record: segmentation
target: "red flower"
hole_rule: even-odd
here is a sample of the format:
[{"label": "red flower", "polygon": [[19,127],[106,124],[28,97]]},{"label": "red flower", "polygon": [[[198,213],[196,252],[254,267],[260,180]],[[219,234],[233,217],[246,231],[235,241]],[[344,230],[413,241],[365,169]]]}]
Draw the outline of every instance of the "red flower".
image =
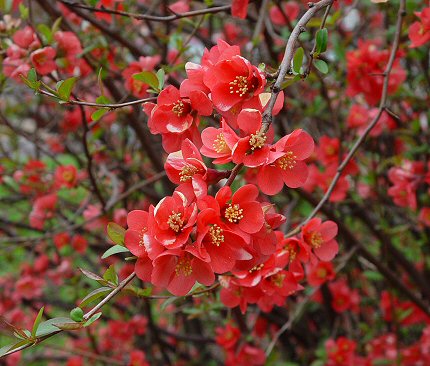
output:
[{"label": "red flower", "polygon": [[288,24],[288,22],[293,22],[298,16],[300,11],[300,7],[297,3],[292,1],[288,1],[281,4],[283,10],[283,14],[278,6],[271,6],[269,14],[273,24],[283,26]]},{"label": "red flower", "polygon": [[325,262],[321,261],[314,266],[310,267],[309,272],[307,276],[308,282],[311,286],[316,286],[314,287],[320,286],[325,283],[334,279],[335,277],[335,273],[333,265],[331,262]]},{"label": "red flower", "polygon": [[214,282],[215,278],[214,274],[209,264],[192,255],[191,253],[177,249],[165,251],[156,258],[153,263],[154,267],[151,278],[153,284],[167,289],[173,294],[177,296],[185,296],[191,289],[196,281],[204,285],[209,286]]},{"label": "red flower", "polygon": [[228,323],[224,328],[218,326],[215,330],[217,336],[215,337],[216,343],[225,349],[232,349],[237,343],[241,336],[241,334],[240,330],[232,325],[233,324]]},{"label": "red flower", "polygon": [[318,258],[323,261],[330,261],[334,258],[338,251],[338,242],[333,238],[337,235],[338,229],[337,224],[332,221],[327,221],[323,223],[320,218],[312,218],[302,229],[302,236],[304,241],[311,247]]},{"label": "red flower", "polygon": [[247,14],[249,0],[232,0],[232,4],[231,11],[232,16],[240,18],[245,19]]},{"label": "red flower", "polygon": [[88,244],[87,240],[81,235],[78,234],[72,237],[71,245],[75,250],[77,252],[81,254],[84,254],[86,251]]},{"label": "red flower", "polygon": [[149,85],[139,80],[133,78],[133,76],[142,72],[143,71],[150,71],[154,70],[155,66],[160,62],[161,58],[160,56],[151,56],[145,57],[141,56],[138,61],[132,62],[129,65],[122,73],[122,75],[126,82],[125,85],[126,89],[136,96],[140,98],[144,98],[148,95],[147,90]]},{"label": "red flower", "polygon": [[209,67],[204,76],[204,83],[210,89],[212,102],[216,108],[223,112],[227,112],[235,106],[249,100],[263,91],[265,84],[265,77],[259,70],[243,57],[236,55],[229,59],[225,59],[218,62],[213,66]]},{"label": "red flower", "polygon": [[281,191],[284,183],[291,188],[296,188],[304,185],[308,176],[308,167],[303,161],[311,155],[314,149],[314,143],[312,137],[303,130],[299,129],[280,139],[274,146],[269,157],[269,164],[261,167],[260,172],[257,176],[258,184],[263,193],[273,195]]},{"label": "red flower", "polygon": [[150,219],[152,224],[150,224],[154,238],[167,248],[170,249],[179,248],[187,242],[194,225],[197,219],[197,207],[195,203],[190,203],[182,193],[174,192],[172,196],[165,197],[158,203],[154,210],[153,215]]},{"label": "red flower", "polygon": [[264,223],[264,214],[260,203],[256,200],[259,193],[257,187],[249,184],[239,188],[233,195],[230,186],[225,186],[218,191],[215,198],[218,205],[213,207],[217,213],[219,212],[225,225],[245,238],[250,236],[246,234],[255,234],[260,230]]},{"label": "red flower", "polygon": [[199,151],[206,157],[215,158],[212,162],[215,164],[226,164],[232,160],[232,150],[235,145],[239,139],[234,131],[229,126],[224,118],[222,118],[221,123],[221,128],[208,127],[202,131],[202,139],[203,145]]},{"label": "red flower", "polygon": [[409,28],[409,37],[412,42],[410,45],[411,48],[419,47],[430,41],[430,7],[424,9],[420,12],[415,12],[415,15],[420,18],[420,21],[414,22]]},{"label": "red flower", "polygon": [[[162,134],[163,140],[163,147],[167,147],[166,151],[171,152],[179,150],[180,144],[185,138],[189,138],[194,142],[199,141],[199,138],[193,138],[200,134],[196,127],[199,122],[198,115],[210,115],[212,112],[212,104],[204,92],[197,90],[191,91],[188,97],[184,97],[176,87],[172,86],[168,86],[158,95],[157,104],[149,103],[144,103],[144,111],[149,117],[148,126],[153,134]],[[166,143],[164,139],[175,139]]]},{"label": "red flower", "polygon": [[233,162],[237,164],[242,163],[246,166],[251,167],[255,167],[263,165],[268,161],[270,148],[268,144],[273,140],[273,131],[270,129],[268,134],[260,132],[262,125],[262,117],[261,112],[255,109],[243,109],[239,114],[237,118],[237,124],[245,137],[241,137],[233,148],[233,153],[232,158]]},{"label": "red flower", "polygon": [[179,185],[191,181],[195,175],[199,175],[202,179],[206,179],[207,168],[196,146],[188,139],[187,139],[182,142],[181,151],[174,152],[169,154],[164,166],[168,177],[174,183]]},{"label": "red flower", "polygon": [[197,229],[198,236],[196,242],[198,249],[198,256],[209,263],[212,269],[216,273],[224,273],[232,270],[237,260],[247,260],[252,258],[251,254],[245,250],[246,243],[243,238],[230,230],[224,225],[216,211],[211,208],[207,208],[199,213]]},{"label": "red flower", "polygon": [[[366,100],[369,104],[374,105],[380,101],[384,79],[382,76],[389,58],[389,50],[379,50],[376,42],[372,41],[365,41],[359,40],[357,50],[348,52],[346,56],[347,60],[347,79],[349,84],[347,91],[347,96],[354,96],[358,94],[363,93]],[[388,89],[389,94],[394,93],[406,79],[406,71],[401,67],[399,57],[394,62],[389,80]]]},{"label": "red flower", "polygon": [[56,55],[55,49],[51,47],[45,47],[32,52],[30,57],[33,64],[37,72],[41,75],[46,75],[50,73],[56,69],[56,64],[54,60]]},{"label": "red flower", "polygon": [[58,187],[63,187],[72,188],[76,186],[77,180],[77,168],[72,165],[68,165],[66,166],[60,166],[56,169],[54,177],[55,179],[55,186]]},{"label": "red flower", "polygon": [[30,219],[30,226],[38,229],[42,229],[46,220],[51,218],[54,216],[55,208],[57,201],[57,193],[53,193],[41,197],[35,200],[32,211],[31,211],[29,219]]}]

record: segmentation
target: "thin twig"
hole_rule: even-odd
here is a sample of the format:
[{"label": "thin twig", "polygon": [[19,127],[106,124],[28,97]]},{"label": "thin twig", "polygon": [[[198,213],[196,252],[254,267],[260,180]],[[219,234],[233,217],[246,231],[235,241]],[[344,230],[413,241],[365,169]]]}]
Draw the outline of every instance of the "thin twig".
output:
[{"label": "thin twig", "polygon": [[388,63],[383,74],[384,79],[381,98],[377,113],[376,115],[363,133],[356,141],[347,155],[338,167],[336,174],[332,180],[328,189],[322,198],[314,209],[305,220],[286,236],[291,236],[296,234],[300,231],[301,227],[311,220],[318,212],[325,203],[330,197],[334,189],[344,170],[368,135],[375,126],[381,117],[383,113],[387,108],[388,90],[390,75],[396,56],[399,45],[403,18],[405,14],[405,0],[401,0],[396,25],[396,30]]},{"label": "thin twig", "polygon": [[168,10],[174,14],[167,16],[159,16],[143,14],[134,13],[123,11],[105,8],[105,7],[98,8],[66,0],[56,0],[62,3],[69,7],[73,7],[87,10],[93,12],[104,13],[116,15],[142,20],[158,22],[171,22],[178,19],[191,17],[208,14],[213,14],[225,11],[229,11],[231,9],[231,5],[226,5],[203,9],[190,11],[183,13],[174,13],[170,9]]},{"label": "thin twig", "polygon": [[[107,303],[120,292],[126,286],[133,280],[136,275],[134,272],[125,279],[112,291],[92,309],[83,316],[84,320],[88,320],[96,313]],[[59,330],[41,337],[36,337],[34,342],[23,345],[17,348],[7,352],[4,355],[0,356],[0,359],[17,352],[21,351],[41,342],[57,334],[62,332],[63,330],[59,329]]]}]

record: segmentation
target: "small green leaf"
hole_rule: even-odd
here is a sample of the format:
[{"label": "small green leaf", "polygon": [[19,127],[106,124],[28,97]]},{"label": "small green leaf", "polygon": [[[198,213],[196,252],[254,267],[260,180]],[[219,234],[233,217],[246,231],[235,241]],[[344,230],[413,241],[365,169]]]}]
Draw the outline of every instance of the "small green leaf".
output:
[{"label": "small green leaf", "polygon": [[124,246],[124,239],[126,230],[121,226],[113,222],[109,222],[107,226],[107,233],[109,237],[112,241],[113,243]]},{"label": "small green leaf", "polygon": [[97,299],[107,294],[113,290],[109,287],[102,287],[97,289],[96,289],[91,292],[86,296],[84,298],[79,305],[81,308],[86,306]]},{"label": "small green leaf", "polygon": [[72,90],[76,82],[77,78],[76,77],[72,77],[63,81],[59,87],[57,84],[57,88],[58,94],[62,100],[67,101],[69,100]]},{"label": "small green leaf", "polygon": [[24,20],[28,19],[29,15],[29,10],[23,3],[19,4],[19,7],[20,17],[23,21]]},{"label": "small green leaf", "polygon": [[83,324],[78,322],[72,323],[74,322],[69,322],[71,323],[62,323],[54,324],[55,326],[56,327],[62,330],[77,330],[82,328],[83,326]]},{"label": "small green leaf", "polygon": [[51,29],[45,24],[42,23],[37,26],[38,31],[40,32],[44,39],[47,44],[49,44],[52,42],[53,36]]},{"label": "small green leaf", "polygon": [[101,104],[109,104],[110,102],[110,101],[106,96],[102,95],[96,98],[96,103]]},{"label": "small green leaf", "polygon": [[321,73],[326,74],[328,73],[329,69],[327,63],[325,61],[318,59],[313,61],[315,66]]},{"label": "small green leaf", "polygon": [[124,252],[129,252],[129,250],[125,247],[121,245],[115,245],[110,248],[103,254],[101,258],[104,259],[112,255]]},{"label": "small green leaf", "polygon": [[116,285],[118,285],[118,276],[115,270],[114,265],[110,265],[103,275],[103,278],[107,281],[112,283]]},{"label": "small green leaf", "polygon": [[99,319],[102,314],[102,312],[97,312],[99,313],[96,313],[89,319],[85,322],[83,326],[86,327],[87,327],[93,323],[98,319]]},{"label": "small green leaf", "polygon": [[31,68],[33,69],[30,69],[27,75],[27,79],[31,82],[36,82],[37,80],[37,74],[35,68]]},{"label": "small green leaf", "polygon": [[167,307],[168,306],[172,304],[177,300],[178,300],[178,297],[173,296],[167,299],[162,303],[160,307],[160,311],[164,311]]},{"label": "small green leaf", "polygon": [[163,89],[165,80],[165,73],[164,69],[159,69],[156,74],[158,81],[158,89],[161,90]]},{"label": "small green leaf", "polygon": [[77,308],[72,309],[70,313],[70,316],[72,320],[76,322],[80,322],[84,320],[83,314],[84,316],[83,310],[79,307],[75,307]]},{"label": "small green leaf", "polygon": [[295,74],[299,74],[303,61],[304,55],[304,51],[302,47],[301,47],[299,48],[298,48],[294,56],[293,61],[293,70]]},{"label": "small green leaf", "polygon": [[155,73],[148,71],[143,71],[143,72],[135,74],[131,77],[136,80],[141,81],[153,88],[155,90],[159,91],[159,81],[158,77]]},{"label": "small green leaf", "polygon": [[60,18],[57,18],[51,28],[52,35],[53,34],[54,34],[60,29],[60,25],[62,20],[62,17],[58,17]]},{"label": "small green leaf", "polygon": [[39,311],[39,312],[33,324],[32,332],[31,333],[32,337],[35,337],[40,323],[41,323],[42,315],[43,315],[44,307],[42,307]]},{"label": "small green leaf", "polygon": [[98,281],[105,282],[105,280],[100,276],[90,271],[80,268],[79,269],[87,278]]},{"label": "small green leaf", "polygon": [[99,109],[92,113],[91,117],[93,121],[97,121],[109,111],[106,109]]},{"label": "small green leaf", "polygon": [[56,317],[40,323],[37,330],[36,335],[38,337],[44,336],[50,334],[58,332],[59,330],[56,324],[63,324],[68,323],[72,321],[70,318],[62,317]]},{"label": "small green leaf", "polygon": [[318,32],[316,34],[316,45],[315,54],[318,55],[326,51],[328,42],[328,33],[327,28],[325,28],[318,30]]}]

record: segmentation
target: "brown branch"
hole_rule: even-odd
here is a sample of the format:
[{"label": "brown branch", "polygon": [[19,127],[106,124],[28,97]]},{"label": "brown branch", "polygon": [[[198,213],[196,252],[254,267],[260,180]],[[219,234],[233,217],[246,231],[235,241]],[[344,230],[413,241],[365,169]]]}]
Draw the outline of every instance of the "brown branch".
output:
[{"label": "brown branch", "polygon": [[[129,282],[133,280],[136,275],[134,272],[125,279],[112,291],[92,309],[86,313],[83,317],[85,321],[89,319],[103,307],[107,303],[127,286]],[[34,342],[23,345],[17,348],[7,352],[4,355],[0,356],[0,359],[4,358],[14,353],[21,351],[41,342],[57,334],[62,332],[63,330],[59,329],[59,330],[41,337],[35,337]]]},{"label": "brown branch", "polygon": [[294,235],[300,231],[301,227],[311,220],[328,200],[336,186],[336,185],[344,170],[368,135],[375,126],[381,117],[383,112],[387,109],[388,89],[390,75],[396,56],[399,45],[403,18],[405,14],[405,0],[401,0],[396,24],[396,30],[392,47],[388,63],[383,73],[384,80],[381,99],[379,104],[378,111],[376,115],[363,133],[356,141],[347,155],[338,167],[336,174],[332,180],[328,189],[322,198],[308,217],[292,231],[286,235],[290,236]]},{"label": "brown branch", "polygon": [[[89,102],[88,101],[76,100],[71,99],[67,101],[61,100],[61,104],[70,105],[89,106],[87,107],[105,108],[111,110],[117,109],[140,104],[151,101],[155,101],[158,97],[149,97],[141,99],[134,100],[122,103],[104,104]],[[60,99],[59,97],[51,93],[44,90],[38,90],[39,93],[56,99]]]},{"label": "brown branch", "polygon": [[299,20],[291,33],[286,46],[283,59],[279,68],[279,73],[274,85],[273,86],[270,100],[266,109],[263,114],[263,123],[260,132],[266,133],[272,121],[273,115],[273,110],[277,98],[281,90],[284,79],[291,66],[291,62],[293,58],[295,49],[295,45],[301,33],[305,32],[305,27],[309,21],[313,18],[318,11],[332,4],[334,0],[322,0],[317,3],[310,3],[310,8]]},{"label": "brown branch", "polygon": [[90,131],[88,126],[88,122],[86,118],[85,113],[83,106],[79,106],[82,118],[82,123],[84,130],[82,137],[82,143],[84,151],[87,161],[87,170],[91,184],[92,188],[100,203],[102,207],[102,211],[105,212],[106,210],[106,202],[101,193],[94,175],[92,167],[93,167],[93,159],[88,146],[88,140],[87,138]]},{"label": "brown branch", "polygon": [[173,10],[167,9],[174,14],[167,16],[161,16],[142,14],[110,9],[104,7],[98,8],[66,0],[57,0],[70,8],[71,7],[83,9],[93,12],[103,13],[122,16],[132,18],[138,20],[142,20],[158,22],[171,22],[179,19],[192,17],[202,15],[220,13],[218,12],[228,11],[231,9],[231,5],[226,5],[191,11],[183,13],[173,13]]}]

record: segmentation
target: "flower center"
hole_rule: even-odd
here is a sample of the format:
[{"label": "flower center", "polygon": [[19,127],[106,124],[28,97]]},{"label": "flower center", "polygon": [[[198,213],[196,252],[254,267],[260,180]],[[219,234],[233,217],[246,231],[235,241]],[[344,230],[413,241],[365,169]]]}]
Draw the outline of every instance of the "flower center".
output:
[{"label": "flower center", "polygon": [[260,263],[262,264],[256,265],[249,270],[249,273],[252,273],[260,270],[264,267],[264,263]]},{"label": "flower center", "polygon": [[294,261],[296,259],[297,253],[295,246],[291,244],[287,244],[284,246],[284,250],[287,252],[288,252],[290,262]]},{"label": "flower center", "polygon": [[239,94],[240,97],[244,96],[247,93],[248,89],[248,82],[247,77],[243,76],[236,76],[234,80],[233,81],[229,83],[230,94]]},{"label": "flower center", "polygon": [[221,243],[223,243],[225,239],[223,233],[223,229],[220,229],[222,228],[215,224],[210,227],[209,232],[210,238],[211,236],[212,243],[218,247],[219,247]]},{"label": "flower center", "polygon": [[64,180],[64,181],[69,182],[73,181],[73,173],[70,171],[65,171],[62,175],[62,176]]},{"label": "flower center", "polygon": [[263,147],[267,139],[266,133],[258,131],[256,134],[251,134],[251,136],[249,142],[252,151],[253,150],[258,149]]},{"label": "flower center", "polygon": [[144,246],[144,234],[149,230],[147,229],[149,228],[145,227],[140,231],[139,236],[139,246]]},{"label": "flower center", "polygon": [[180,217],[182,217],[182,214],[181,213],[177,213],[174,211],[172,211],[172,213],[169,217],[167,222],[170,228],[177,233],[181,230],[184,225],[184,220]]},{"label": "flower center", "polygon": [[180,117],[184,115],[185,113],[185,106],[182,100],[179,100],[173,104],[172,110],[174,114],[176,114],[177,117]]},{"label": "flower center", "polygon": [[291,169],[293,169],[296,164],[296,162],[297,156],[294,155],[292,151],[287,151],[286,154],[277,160],[276,163],[278,166],[280,168],[284,170]]},{"label": "flower center", "polygon": [[225,139],[223,133],[219,133],[214,141],[213,145],[213,149],[218,153],[226,153],[230,151]]},{"label": "flower center", "polygon": [[323,242],[322,234],[318,232],[312,232],[310,236],[310,242],[312,247],[314,248],[318,248],[321,246],[324,241]]},{"label": "flower center", "polygon": [[317,270],[316,274],[318,278],[323,279],[327,276],[327,270],[323,268],[321,268]]},{"label": "flower center", "polygon": [[271,277],[271,280],[274,285],[280,288],[284,287],[283,286],[283,283],[286,276],[285,274],[279,273]]},{"label": "flower center", "polygon": [[180,258],[177,263],[175,270],[176,275],[178,276],[182,274],[184,276],[189,276],[192,274],[193,270],[191,265],[191,261],[187,258]]},{"label": "flower center", "polygon": [[232,223],[238,223],[243,217],[243,209],[240,208],[239,204],[233,204],[235,205],[229,204],[225,211],[225,218]]},{"label": "flower center", "polygon": [[194,174],[195,174],[198,172],[198,168],[194,166],[187,164],[182,168],[180,173],[179,174],[180,178],[180,182],[185,182],[191,180]]}]

